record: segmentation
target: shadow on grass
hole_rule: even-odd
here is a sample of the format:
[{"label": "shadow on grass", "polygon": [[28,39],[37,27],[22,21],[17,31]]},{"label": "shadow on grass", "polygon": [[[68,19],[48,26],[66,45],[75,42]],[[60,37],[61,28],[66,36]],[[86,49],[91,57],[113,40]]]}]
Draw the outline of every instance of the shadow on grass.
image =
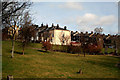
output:
[{"label": "shadow on grass", "polygon": [[[23,53],[23,52],[14,51],[14,53],[22,55]],[[25,54],[26,53],[24,53],[24,54]]]},{"label": "shadow on grass", "polygon": [[45,53],[50,53],[47,51],[41,50],[37,50],[37,51]]},{"label": "shadow on grass", "polygon": [[[23,53],[23,52],[14,51],[15,54],[18,54],[22,55]],[[9,51],[12,52],[12,51],[13,50]],[[24,54],[25,54],[26,53],[24,53]]]}]

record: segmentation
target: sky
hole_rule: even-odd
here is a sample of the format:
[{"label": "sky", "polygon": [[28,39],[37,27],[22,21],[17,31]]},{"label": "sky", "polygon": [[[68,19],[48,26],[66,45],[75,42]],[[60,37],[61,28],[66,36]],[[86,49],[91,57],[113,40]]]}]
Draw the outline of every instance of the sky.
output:
[{"label": "sky", "polygon": [[61,27],[67,26],[67,29],[73,31],[85,32],[87,31],[89,32],[94,31],[94,30],[96,27],[103,28],[103,33],[106,34],[117,34],[118,32],[118,4],[115,2],[33,2],[33,3],[30,8],[30,13],[33,20],[32,23],[40,26],[42,22],[45,26],[47,23],[50,28],[53,22],[55,26],[56,25],[59,24],[60,28]]}]

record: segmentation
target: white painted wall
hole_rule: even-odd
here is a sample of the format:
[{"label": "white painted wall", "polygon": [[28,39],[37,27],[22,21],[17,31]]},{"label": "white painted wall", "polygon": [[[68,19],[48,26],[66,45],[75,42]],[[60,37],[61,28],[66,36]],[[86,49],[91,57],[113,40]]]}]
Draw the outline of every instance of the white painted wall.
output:
[{"label": "white painted wall", "polygon": [[[69,30],[58,30],[58,29],[55,29],[54,31],[51,32],[54,33],[54,37],[52,37],[52,39],[53,41],[51,42],[51,44],[56,44],[56,45],[69,45],[71,41],[71,32]],[[64,43],[62,43],[62,41],[59,39],[62,38],[63,35],[64,33],[64,36],[66,38],[67,36],[68,39],[66,43],[66,40],[64,40]],[[68,37],[69,37],[69,38]]]}]

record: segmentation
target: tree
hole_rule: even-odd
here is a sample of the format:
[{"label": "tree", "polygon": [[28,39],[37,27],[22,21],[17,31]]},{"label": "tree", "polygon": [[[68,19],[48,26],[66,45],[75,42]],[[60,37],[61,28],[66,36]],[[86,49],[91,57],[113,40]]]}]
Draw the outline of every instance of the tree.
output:
[{"label": "tree", "polygon": [[49,31],[45,31],[43,35],[44,39],[44,41],[50,41],[50,39],[52,39],[51,33]]},{"label": "tree", "polygon": [[82,49],[81,47],[81,52],[83,52],[85,58],[85,55],[88,43],[85,41],[85,33],[84,35],[82,31],[80,35],[79,34],[80,38],[81,45]]},{"label": "tree", "polygon": [[89,53],[93,53],[97,54],[98,53],[102,50],[101,46],[94,44],[91,45],[90,43],[88,46],[88,51]]},{"label": "tree", "polygon": [[62,45],[64,44],[69,45],[69,41],[71,37],[69,35],[65,35],[62,31],[58,37]]},{"label": "tree", "polygon": [[68,52],[72,52],[74,55],[74,53],[78,53],[78,57],[79,55],[79,53],[82,52],[82,47],[78,45],[79,46],[72,45],[72,44],[68,46]]},{"label": "tree", "polygon": [[96,41],[98,46],[102,48],[101,49],[103,48],[103,42],[104,44],[103,37],[103,36],[99,34],[97,34],[96,37]]},{"label": "tree", "polygon": [[116,55],[120,55],[120,35],[116,35],[115,41],[116,39],[115,44],[115,52],[118,54]]},{"label": "tree", "polygon": [[2,40],[7,40],[9,37],[8,32],[8,28],[7,27],[3,29],[2,30]]},{"label": "tree", "polygon": [[12,53],[11,58],[15,57],[14,56],[13,53],[14,55],[14,51],[15,39],[16,35],[15,37],[16,31],[16,26],[19,27],[20,26],[19,22],[20,24],[20,18],[19,20],[20,16],[18,15],[16,16],[11,16],[9,19],[9,24],[8,22],[9,25],[12,29],[12,34],[11,32],[12,36],[11,34],[12,44]]},{"label": "tree", "polygon": [[4,2],[2,2],[2,22],[4,25],[4,27],[7,23],[8,25],[10,20],[8,19],[13,16],[17,16],[20,15],[18,16],[22,15],[23,11],[29,8],[31,4],[31,2],[25,2],[11,1],[7,0]]},{"label": "tree", "polygon": [[99,34],[103,32],[103,28],[100,27],[99,29],[98,27],[94,29],[95,33],[99,33]]},{"label": "tree", "polygon": [[36,27],[32,26],[31,19],[29,15],[29,12],[27,12],[24,14],[23,21],[21,23],[22,27],[21,25],[20,36],[20,38],[22,42],[23,54],[24,56],[24,52],[25,48],[29,43],[30,42],[32,37],[35,37],[36,31],[35,32],[35,28]]},{"label": "tree", "polygon": [[16,30],[16,26],[19,27],[20,27],[20,23],[22,18],[21,17],[23,13],[31,4],[32,3],[26,2],[21,2],[15,1],[17,2],[11,1],[5,1],[7,2],[2,2],[2,19],[3,27],[12,27],[13,31],[12,29],[12,53],[11,58],[15,57],[14,56],[13,53],[14,55],[14,50],[15,38]]},{"label": "tree", "polygon": [[43,47],[42,48],[46,50],[44,51],[50,50],[52,46],[49,41],[44,41],[46,42],[42,42]]}]

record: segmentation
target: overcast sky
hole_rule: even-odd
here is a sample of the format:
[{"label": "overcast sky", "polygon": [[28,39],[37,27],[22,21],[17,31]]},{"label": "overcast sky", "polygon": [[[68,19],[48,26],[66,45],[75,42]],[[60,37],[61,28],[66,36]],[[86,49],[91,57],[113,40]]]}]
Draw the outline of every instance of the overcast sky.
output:
[{"label": "overcast sky", "polygon": [[67,26],[68,29],[72,31],[79,31],[79,32],[83,31],[83,32],[87,31],[89,32],[94,31],[94,28],[97,27],[102,27],[104,29],[103,33],[108,34],[116,34],[118,31],[118,25],[117,21],[118,15],[118,8],[117,3],[113,2],[33,2],[32,7],[31,5],[30,12],[31,14],[33,19],[33,23],[38,25],[40,26],[42,22],[45,24],[47,23],[50,27],[53,22],[55,25],[59,24],[61,28],[62,27]]}]

